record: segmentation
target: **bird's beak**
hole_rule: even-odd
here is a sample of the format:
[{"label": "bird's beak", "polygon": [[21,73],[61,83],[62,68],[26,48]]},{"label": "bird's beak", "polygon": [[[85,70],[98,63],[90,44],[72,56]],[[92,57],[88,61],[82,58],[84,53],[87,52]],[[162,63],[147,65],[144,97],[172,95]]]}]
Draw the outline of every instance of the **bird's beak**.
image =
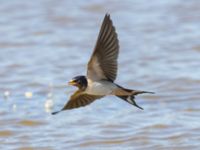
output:
[{"label": "bird's beak", "polygon": [[76,86],[77,84],[75,80],[71,80],[67,83],[70,85]]}]

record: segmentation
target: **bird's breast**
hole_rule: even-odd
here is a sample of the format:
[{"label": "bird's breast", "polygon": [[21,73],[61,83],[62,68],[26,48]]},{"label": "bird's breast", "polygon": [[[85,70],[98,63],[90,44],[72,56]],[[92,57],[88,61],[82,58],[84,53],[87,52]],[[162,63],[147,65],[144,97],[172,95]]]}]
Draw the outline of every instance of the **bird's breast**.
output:
[{"label": "bird's breast", "polygon": [[111,82],[107,81],[97,81],[99,82],[95,81],[90,81],[89,80],[88,85],[85,91],[87,94],[96,95],[111,95],[116,87],[116,85]]}]

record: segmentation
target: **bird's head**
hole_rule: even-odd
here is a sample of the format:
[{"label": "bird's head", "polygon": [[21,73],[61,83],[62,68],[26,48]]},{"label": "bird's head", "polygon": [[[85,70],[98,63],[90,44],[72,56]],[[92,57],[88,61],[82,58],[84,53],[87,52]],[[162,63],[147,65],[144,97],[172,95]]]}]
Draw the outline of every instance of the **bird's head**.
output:
[{"label": "bird's head", "polygon": [[88,85],[87,80],[85,76],[77,76],[75,77],[69,81],[69,85],[72,85],[77,87],[82,90],[85,90],[87,87],[87,83]]}]

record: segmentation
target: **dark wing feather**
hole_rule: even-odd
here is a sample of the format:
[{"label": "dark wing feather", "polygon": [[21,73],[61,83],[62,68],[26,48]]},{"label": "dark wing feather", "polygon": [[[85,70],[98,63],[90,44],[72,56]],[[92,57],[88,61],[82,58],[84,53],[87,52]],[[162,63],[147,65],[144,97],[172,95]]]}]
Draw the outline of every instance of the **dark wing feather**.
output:
[{"label": "dark wing feather", "polygon": [[87,75],[88,78],[94,80],[106,79],[112,81],[113,81],[116,79],[117,73],[117,60],[119,51],[119,47],[117,34],[116,32],[109,14],[106,14],[101,27],[98,38],[96,44],[95,48],[88,64],[88,68]]},{"label": "dark wing feather", "polygon": [[87,94],[81,94],[77,96],[76,97],[69,100],[67,104],[66,104],[62,110],[71,109],[72,109],[85,106],[88,105],[97,99],[101,98],[102,97],[104,96],[89,95]]},{"label": "dark wing feather", "polygon": [[70,99],[60,111],[54,112],[51,114],[56,114],[61,111],[71,109],[82,107],[88,105],[97,99],[99,99],[103,97],[104,96],[91,95],[83,93],[79,91],[75,92],[70,98]]}]

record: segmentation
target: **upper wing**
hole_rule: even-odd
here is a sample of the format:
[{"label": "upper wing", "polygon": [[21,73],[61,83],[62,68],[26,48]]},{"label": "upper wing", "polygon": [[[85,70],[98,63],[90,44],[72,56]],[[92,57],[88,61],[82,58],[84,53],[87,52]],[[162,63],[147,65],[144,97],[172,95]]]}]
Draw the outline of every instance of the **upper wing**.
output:
[{"label": "upper wing", "polygon": [[87,77],[90,79],[94,80],[107,79],[113,81],[116,79],[117,73],[117,61],[119,50],[119,46],[118,41],[117,34],[110,18],[110,14],[106,14],[103,21],[99,34],[96,44],[95,48],[88,64]]},{"label": "upper wing", "polygon": [[102,96],[90,95],[83,93],[79,91],[75,92],[70,98],[70,99],[60,111],[54,112],[51,114],[56,114],[61,111],[69,109],[72,109],[80,107],[87,105],[91,103],[95,100],[104,97]]}]

